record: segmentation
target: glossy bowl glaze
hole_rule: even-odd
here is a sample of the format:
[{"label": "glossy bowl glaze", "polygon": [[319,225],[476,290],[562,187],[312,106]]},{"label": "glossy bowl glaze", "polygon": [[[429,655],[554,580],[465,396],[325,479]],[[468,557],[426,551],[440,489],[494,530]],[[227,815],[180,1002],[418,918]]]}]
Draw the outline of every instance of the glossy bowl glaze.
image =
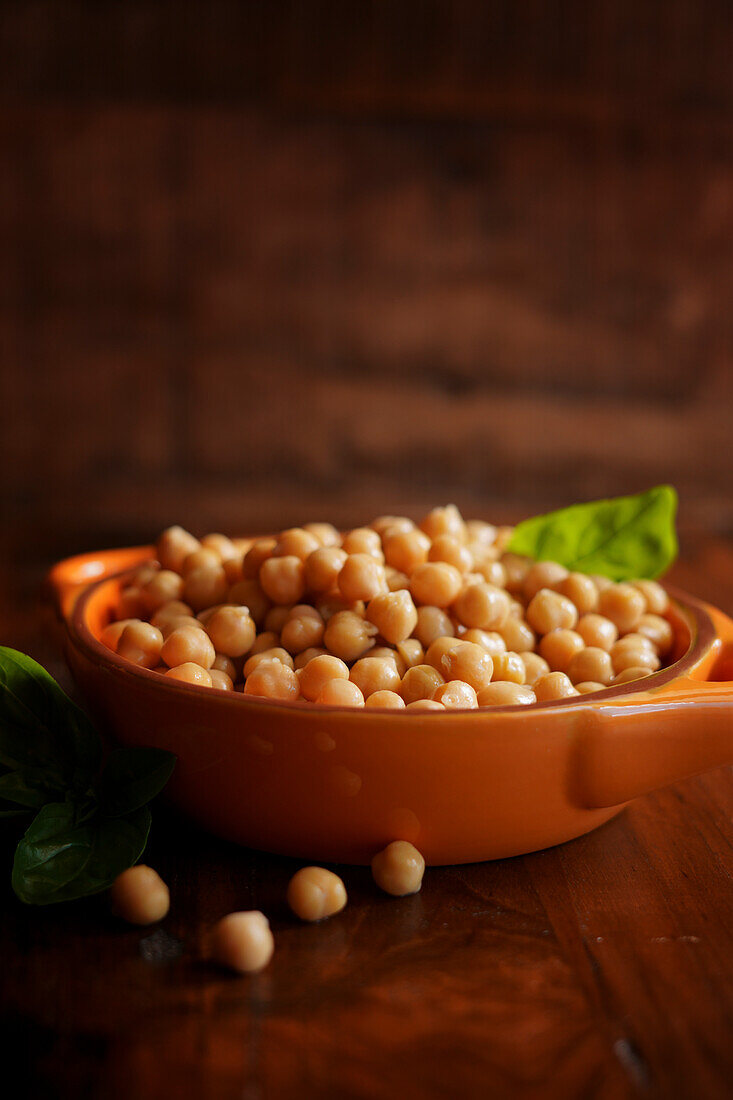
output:
[{"label": "glossy bowl glaze", "polygon": [[150,546],[84,555],[60,562],[48,578],[62,631],[64,651],[73,676],[100,725],[123,744],[161,746],[179,756],[167,797],[202,826],[228,839],[263,850],[323,861],[367,863],[375,852],[396,838],[414,842],[429,864],[457,863],[506,857],[554,845],[587,832],[617,814],[629,800],[658,787],[733,760],[733,622],[716,609],[673,591],[674,664],[643,680],[568,701],[460,712],[398,712],[391,710],[326,708],[307,703],[278,704],[219,690],[195,688],[131,665],[103,646],[98,637],[110,619],[125,573],[153,555]]}]

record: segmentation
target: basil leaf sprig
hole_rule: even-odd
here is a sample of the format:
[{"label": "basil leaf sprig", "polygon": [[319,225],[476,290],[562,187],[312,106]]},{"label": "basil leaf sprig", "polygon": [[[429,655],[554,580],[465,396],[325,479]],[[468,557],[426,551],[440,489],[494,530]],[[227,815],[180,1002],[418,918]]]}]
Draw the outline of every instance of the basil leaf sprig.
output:
[{"label": "basil leaf sprig", "polygon": [[152,819],[147,805],[166,785],[175,764],[176,756],[159,748],[129,747],[111,752],[102,766],[102,742],[86,714],[73,703],[41,665],[15,650],[0,646],[0,818],[32,818],[16,849],[12,874],[13,890],[24,903],[41,905],[83,897],[107,889],[119,873],[136,863],[145,849]]},{"label": "basil leaf sprig", "polygon": [[507,547],[509,551],[535,559],[555,561],[574,571],[599,574],[618,581],[659,577],[676,558],[678,549],[675,528],[677,493],[671,486],[662,485],[636,495],[578,504],[524,521],[517,525]]}]

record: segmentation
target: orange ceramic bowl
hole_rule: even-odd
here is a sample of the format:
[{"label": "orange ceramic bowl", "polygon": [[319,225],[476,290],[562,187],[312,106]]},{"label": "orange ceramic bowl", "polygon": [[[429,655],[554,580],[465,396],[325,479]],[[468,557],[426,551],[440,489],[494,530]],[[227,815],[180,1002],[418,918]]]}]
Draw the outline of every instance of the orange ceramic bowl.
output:
[{"label": "orange ceramic bowl", "polygon": [[386,843],[399,838],[414,842],[431,865],[501,858],[544,848],[584,834],[618,813],[630,799],[680,778],[733,761],[733,682],[733,622],[720,612],[681,593],[673,593],[676,642],[673,665],[640,681],[568,701],[452,713],[326,708],[307,703],[273,703],[228,692],[192,687],[131,665],[101,644],[98,637],[109,619],[125,573],[152,555],[150,546],[85,555],[60,562],[48,577],[63,629],[64,652],[74,678],[101,726],[123,744],[161,746],[179,756],[168,797],[200,825],[230,840],[259,849],[316,860],[366,864]]}]

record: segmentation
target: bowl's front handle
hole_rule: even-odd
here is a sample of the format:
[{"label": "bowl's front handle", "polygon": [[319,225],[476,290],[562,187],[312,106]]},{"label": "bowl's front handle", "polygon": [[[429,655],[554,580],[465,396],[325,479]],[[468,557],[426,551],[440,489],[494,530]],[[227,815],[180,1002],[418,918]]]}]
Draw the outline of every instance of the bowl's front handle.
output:
[{"label": "bowl's front handle", "polygon": [[44,594],[51,603],[59,619],[67,623],[73,612],[77,599],[91,584],[108,577],[134,568],[154,555],[154,549],[150,546],[144,546],[91,552],[66,559],[53,566],[47,576],[44,586]]}]

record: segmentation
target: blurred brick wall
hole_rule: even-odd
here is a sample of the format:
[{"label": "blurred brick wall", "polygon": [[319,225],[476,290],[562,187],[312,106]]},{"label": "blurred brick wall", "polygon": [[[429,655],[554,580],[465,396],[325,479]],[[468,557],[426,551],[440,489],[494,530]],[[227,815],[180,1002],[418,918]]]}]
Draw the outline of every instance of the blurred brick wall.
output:
[{"label": "blurred brick wall", "polygon": [[105,541],[135,541],[171,520],[242,530],[324,514],[348,521],[376,511],[453,498],[478,513],[505,515],[670,480],[679,486],[687,515],[719,531],[733,531],[729,446],[733,408],[733,8],[725,2],[428,3],[65,3],[29,1],[0,8],[0,498],[5,536],[51,540],[63,551]]}]

